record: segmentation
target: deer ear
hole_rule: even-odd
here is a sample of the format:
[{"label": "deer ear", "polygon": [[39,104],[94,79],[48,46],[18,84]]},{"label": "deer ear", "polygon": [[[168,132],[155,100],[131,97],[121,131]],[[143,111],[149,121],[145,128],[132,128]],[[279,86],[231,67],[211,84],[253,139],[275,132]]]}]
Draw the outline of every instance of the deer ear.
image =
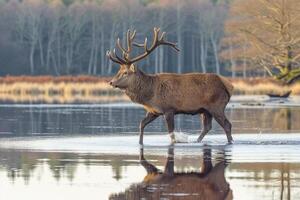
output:
[{"label": "deer ear", "polygon": [[133,64],[131,64],[129,69],[133,72],[136,72],[137,70],[136,66]]}]

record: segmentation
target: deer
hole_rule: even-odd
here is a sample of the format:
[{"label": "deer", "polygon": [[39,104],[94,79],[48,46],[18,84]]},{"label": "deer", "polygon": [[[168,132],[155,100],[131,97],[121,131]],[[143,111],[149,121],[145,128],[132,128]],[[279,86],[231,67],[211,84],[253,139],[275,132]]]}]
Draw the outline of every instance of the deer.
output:
[{"label": "deer", "polygon": [[168,155],[163,170],[158,169],[155,165],[146,160],[144,156],[144,149],[140,148],[140,164],[143,166],[147,173],[142,182],[141,183],[133,184],[123,192],[116,194],[111,194],[109,198],[110,200],[129,199],[133,200],[144,199],[170,199],[174,200],[179,199],[196,199],[200,200],[204,199],[215,200],[233,200],[233,193],[225,177],[225,170],[228,164],[224,157],[214,165],[212,163],[212,156],[211,149],[209,148],[202,149],[203,153],[203,156],[199,170],[184,172],[175,172],[174,146],[170,145],[168,149]]},{"label": "deer", "polygon": [[[176,44],[165,39],[166,32],[160,33],[160,28],[153,28],[153,41],[149,47],[146,37],[143,43],[138,43],[134,41],[136,35],[136,31],[127,31],[126,39],[127,47],[123,47],[119,38],[117,39],[116,46],[112,51],[107,51],[108,58],[113,62],[119,64],[119,70],[113,78],[108,82],[112,87],[122,89],[130,99],[134,102],[142,105],[146,111],[146,116],[141,120],[139,128],[139,144],[143,146],[143,140],[144,130],[146,126],[160,116],[164,116],[171,141],[171,143],[176,143],[174,132],[174,116],[178,114],[200,115],[202,119],[203,128],[196,142],[201,142],[206,134],[212,129],[212,119],[214,118],[217,122],[224,130],[226,134],[228,143],[232,145],[233,141],[231,130],[232,125],[225,115],[225,108],[231,98],[233,90],[233,85],[225,77],[211,73],[187,73],[183,74],[169,73],[147,74],[137,67],[135,63],[145,58],[159,46],[168,46],[178,52],[180,51]],[[143,48],[143,53],[133,56],[132,53],[133,46],[139,49]],[[118,48],[122,55],[118,55],[115,48]]]}]

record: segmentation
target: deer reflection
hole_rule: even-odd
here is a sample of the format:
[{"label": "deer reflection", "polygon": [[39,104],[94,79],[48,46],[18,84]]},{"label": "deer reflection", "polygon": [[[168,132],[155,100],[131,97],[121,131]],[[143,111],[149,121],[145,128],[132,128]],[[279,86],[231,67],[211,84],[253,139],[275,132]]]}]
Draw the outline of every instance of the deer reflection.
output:
[{"label": "deer reflection", "polygon": [[200,200],[204,199],[215,200],[226,200],[233,199],[232,191],[226,181],[224,173],[225,171],[226,165],[225,161],[218,162],[217,164],[213,165],[212,160],[211,149],[203,149],[203,158],[201,161],[201,166],[200,171],[194,172],[175,172],[174,167],[174,147],[171,145],[168,149],[168,156],[163,171],[159,170],[156,166],[147,161],[144,156],[144,150],[140,149],[140,164],[146,169],[147,173],[142,182],[138,184],[131,185],[124,193],[114,194],[110,196],[110,200],[128,199],[133,200],[144,199],[148,200],[153,199],[173,199],[171,200],[182,199],[188,200],[195,199]]}]

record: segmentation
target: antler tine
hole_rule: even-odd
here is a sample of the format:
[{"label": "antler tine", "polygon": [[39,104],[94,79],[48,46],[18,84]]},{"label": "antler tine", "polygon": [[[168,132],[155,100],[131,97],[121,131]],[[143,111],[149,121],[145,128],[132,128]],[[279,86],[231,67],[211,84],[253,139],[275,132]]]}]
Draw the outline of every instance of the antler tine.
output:
[{"label": "antler tine", "polygon": [[164,39],[164,35],[165,37],[166,32],[163,32],[160,37],[159,41],[163,41]]},{"label": "antler tine", "polygon": [[147,36],[144,41],[145,42],[141,44],[136,42],[133,42],[133,45],[137,47],[145,47],[145,43],[147,43]]},{"label": "antler tine", "polygon": [[116,50],[114,47],[113,51],[113,55],[112,56],[117,59],[118,59],[121,64],[125,64],[129,63],[117,55]]},{"label": "antler tine", "polygon": [[155,27],[153,31],[154,35],[153,38],[153,42],[150,48],[151,51],[153,51],[151,49],[153,49],[157,46],[159,41],[158,40],[158,36],[160,29]]},{"label": "antler tine", "polygon": [[159,40],[159,36],[158,38],[160,32],[160,28],[156,28],[157,36],[157,41]]},{"label": "antler tine", "polygon": [[131,40],[133,40],[134,39],[136,34],[136,30],[134,30],[132,35],[131,36]]},{"label": "antler tine", "polygon": [[110,51],[108,49],[106,52],[106,56],[109,57],[110,55]]},{"label": "antler tine", "polygon": [[131,50],[131,37],[130,30],[128,30],[127,33],[127,52],[130,52]]},{"label": "antler tine", "polygon": [[155,27],[153,28],[154,32],[159,32],[160,30],[160,28]]},{"label": "antler tine", "polygon": [[122,61],[120,61],[115,57],[112,55],[111,51],[107,51],[106,53],[107,57],[110,57],[108,58],[114,62],[118,63],[119,64],[124,64],[120,62]]},{"label": "antler tine", "polygon": [[123,47],[121,44],[120,39],[119,37],[117,40],[117,45],[119,49],[123,52],[126,51],[124,52],[128,51],[124,48]]},{"label": "antler tine", "polygon": [[160,30],[160,28],[156,28],[154,31],[154,42],[157,42],[158,41],[158,37]]},{"label": "antler tine", "polygon": [[135,29],[131,35],[131,33],[129,29],[127,32],[127,56],[129,56],[130,51],[131,53],[133,40],[134,39],[136,34],[136,30]]},{"label": "antler tine", "polygon": [[147,36],[144,41],[144,45],[143,43],[144,49],[147,53],[148,52],[147,43]]},{"label": "antler tine", "polygon": [[172,47],[178,52],[181,50],[177,47],[177,43],[173,43],[166,41],[164,41],[164,37],[166,33],[167,32],[163,32],[161,35],[159,40],[160,44],[170,45]]},{"label": "antler tine", "polygon": [[161,44],[168,45],[172,47],[178,52],[181,50],[177,47],[177,43],[173,43],[165,41],[164,41],[162,42],[161,43]]},{"label": "antler tine", "polygon": [[144,47],[144,43],[142,44],[141,44],[134,42],[133,45],[137,47]]}]

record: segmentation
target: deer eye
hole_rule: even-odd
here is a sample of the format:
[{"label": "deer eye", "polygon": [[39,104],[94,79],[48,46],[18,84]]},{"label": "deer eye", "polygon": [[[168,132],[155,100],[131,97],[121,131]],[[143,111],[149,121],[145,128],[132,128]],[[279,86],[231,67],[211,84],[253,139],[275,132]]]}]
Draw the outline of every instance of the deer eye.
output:
[{"label": "deer eye", "polygon": [[125,75],[125,76],[129,74],[128,73],[127,71],[122,74]]}]

